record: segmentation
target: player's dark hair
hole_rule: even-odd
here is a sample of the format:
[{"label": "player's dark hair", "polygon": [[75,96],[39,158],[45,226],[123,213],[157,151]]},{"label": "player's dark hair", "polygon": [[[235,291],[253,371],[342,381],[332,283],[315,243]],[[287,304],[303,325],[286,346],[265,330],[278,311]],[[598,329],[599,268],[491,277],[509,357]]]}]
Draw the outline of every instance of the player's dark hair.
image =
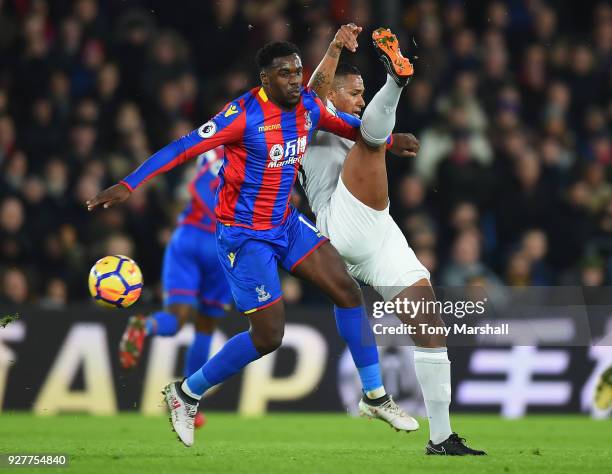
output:
[{"label": "player's dark hair", "polygon": [[256,62],[259,69],[261,70],[270,67],[275,58],[287,56],[294,54],[301,56],[299,48],[293,43],[286,41],[279,41],[277,42],[272,42],[265,44],[262,48],[257,51],[256,58]]},{"label": "player's dark hair", "polygon": [[355,66],[351,64],[344,62],[340,62],[336,68],[335,77],[340,77],[350,75],[361,75],[360,70]]}]

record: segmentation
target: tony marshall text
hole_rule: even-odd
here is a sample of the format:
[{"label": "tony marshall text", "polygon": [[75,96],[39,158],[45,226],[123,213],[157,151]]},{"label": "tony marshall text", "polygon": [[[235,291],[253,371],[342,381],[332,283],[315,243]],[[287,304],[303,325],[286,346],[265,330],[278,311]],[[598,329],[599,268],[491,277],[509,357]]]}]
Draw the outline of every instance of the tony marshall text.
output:
[{"label": "tony marshall text", "polygon": [[431,335],[436,334],[441,334],[448,337],[450,334],[461,335],[509,335],[509,324],[505,323],[495,326],[487,323],[481,326],[472,327],[465,324],[454,323],[453,325],[444,327],[437,327],[423,323],[418,325],[420,330],[415,326],[410,326],[403,324],[390,326],[386,326],[380,323],[373,324],[373,332],[377,335],[413,335],[418,333]]}]

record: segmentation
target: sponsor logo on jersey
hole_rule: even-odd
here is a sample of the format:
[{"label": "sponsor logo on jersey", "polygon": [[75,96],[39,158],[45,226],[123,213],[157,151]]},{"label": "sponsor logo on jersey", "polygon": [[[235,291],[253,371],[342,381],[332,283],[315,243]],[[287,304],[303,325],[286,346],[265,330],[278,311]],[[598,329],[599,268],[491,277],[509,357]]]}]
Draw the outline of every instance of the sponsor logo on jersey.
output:
[{"label": "sponsor logo on jersey", "polygon": [[276,144],[271,147],[271,148],[269,152],[269,156],[273,163],[277,162],[284,157],[284,150],[282,145],[280,144]]},{"label": "sponsor logo on jersey", "polygon": [[281,124],[271,124],[273,125],[268,125],[260,126],[258,129],[259,133],[262,133],[275,130],[280,130],[281,128]]},{"label": "sponsor logo on jersey", "polygon": [[300,164],[302,159],[302,155],[298,155],[300,156],[294,156],[288,159],[281,161],[274,162],[274,161],[269,162],[267,166],[269,168],[280,168],[287,165],[291,165]]},{"label": "sponsor logo on jersey", "polygon": [[205,138],[209,138],[213,136],[216,132],[217,131],[217,127],[214,121],[213,122],[212,120],[207,122],[200,127],[197,132],[200,137]]},{"label": "sponsor logo on jersey", "polygon": [[235,104],[231,104],[226,111],[224,115],[226,118],[238,113],[239,112],[238,108]]},{"label": "sponsor logo on jersey", "polygon": [[257,287],[256,286],[255,290],[258,296],[258,302],[264,302],[271,298],[271,294],[265,289],[265,285],[261,285]]},{"label": "sponsor logo on jersey", "polygon": [[286,142],[284,149],[282,145],[278,144],[273,145],[270,151],[270,161],[267,166],[269,168],[277,168],[289,165],[293,165],[301,162],[304,153],[306,148],[307,139],[306,135]]}]

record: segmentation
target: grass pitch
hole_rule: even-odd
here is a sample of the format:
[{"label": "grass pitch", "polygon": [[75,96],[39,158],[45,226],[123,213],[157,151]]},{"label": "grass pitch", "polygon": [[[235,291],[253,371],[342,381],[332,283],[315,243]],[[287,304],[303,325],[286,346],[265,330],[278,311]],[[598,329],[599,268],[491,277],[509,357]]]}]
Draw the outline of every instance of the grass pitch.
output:
[{"label": "grass pitch", "polygon": [[351,418],[340,414],[300,414],[272,415],[256,419],[245,419],[231,414],[209,413],[207,425],[196,433],[196,445],[191,448],[184,448],[170,430],[167,419],[127,414],[110,417],[75,416],[37,417],[27,414],[0,414],[0,453],[53,453],[70,455],[70,466],[59,469],[46,467],[37,469],[17,468],[0,469],[7,472],[120,473],[138,474],[169,473],[264,473],[269,474],[340,473],[420,473],[435,474],[443,472],[478,474],[483,473],[612,473],[612,424],[608,421],[597,421],[575,416],[535,416],[513,421],[503,420],[496,416],[453,416],[453,427],[475,447],[485,449],[489,455],[485,457],[459,458],[424,456],[423,451],[428,438],[427,421],[421,420],[422,428],[413,434],[397,433],[382,422]]}]

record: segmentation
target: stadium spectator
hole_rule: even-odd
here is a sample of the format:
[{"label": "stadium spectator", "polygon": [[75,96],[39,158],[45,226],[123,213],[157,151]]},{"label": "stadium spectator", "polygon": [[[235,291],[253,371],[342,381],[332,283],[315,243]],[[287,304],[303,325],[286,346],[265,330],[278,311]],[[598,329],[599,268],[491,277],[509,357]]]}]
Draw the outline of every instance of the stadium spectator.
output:
[{"label": "stadium spectator", "polygon": [[477,230],[472,230],[464,231],[458,235],[453,244],[450,262],[442,271],[440,282],[443,286],[454,287],[459,287],[467,285],[472,278],[478,277],[486,279],[490,284],[495,285],[501,284],[499,280],[491,270],[481,261],[480,236]]},{"label": "stadium spectator", "polygon": [[[477,282],[527,284],[609,284],[612,280],[612,141],[612,9],[608,2],[575,6],[570,2],[506,2],[494,0],[478,4],[429,0],[388,2],[290,2],[286,1],[150,2],[151,8],[90,0],[58,2],[38,1],[0,2],[0,268],[4,279],[14,264],[20,267],[7,277],[25,282],[25,299],[51,305],[87,297],[82,283],[93,261],[108,252],[127,253],[137,258],[152,288],[157,284],[164,240],[174,224],[189,166],[156,180],[121,209],[91,214],[84,211],[83,201],[101,187],[118,180],[160,146],[198,126],[256,79],[252,50],[270,38],[296,40],[303,50],[306,78],[318,61],[337,22],[357,21],[367,29],[377,24],[397,25],[403,48],[414,57],[416,74],[401,100],[395,129],[415,133],[422,145],[415,161],[389,157],[391,210],[416,252],[439,283],[463,284]],[[357,54],[343,53],[343,59],[358,65],[368,85],[367,100],[379,80],[364,32]],[[297,301],[313,301],[306,285],[293,293]],[[581,21],[571,21],[579,7]]]},{"label": "stadium spectator", "polygon": [[17,197],[8,197],[0,202],[0,253],[1,259],[4,264],[21,264],[30,263],[32,256],[32,244],[29,238],[26,228],[26,220],[23,203]]},{"label": "stadium spectator", "polygon": [[3,304],[16,305],[24,304],[28,302],[32,302],[30,292],[28,280],[24,272],[18,268],[12,267],[4,271],[0,279],[2,286],[0,290],[0,300]]},{"label": "stadium spectator", "polygon": [[41,308],[49,310],[60,310],[66,307],[68,300],[67,286],[61,278],[53,278],[48,281],[45,290],[45,292],[39,303]]},{"label": "stadium spectator", "polygon": [[526,259],[529,265],[529,280],[531,285],[542,286],[552,285],[554,282],[554,274],[546,259],[548,251],[548,240],[545,232],[539,229],[534,229],[526,232],[523,236],[520,249],[521,253]]},{"label": "stadium spectator", "polygon": [[579,284],[587,287],[602,286],[606,283],[605,265],[602,259],[595,255],[591,257],[586,258],[582,261],[580,266],[581,272]]}]

